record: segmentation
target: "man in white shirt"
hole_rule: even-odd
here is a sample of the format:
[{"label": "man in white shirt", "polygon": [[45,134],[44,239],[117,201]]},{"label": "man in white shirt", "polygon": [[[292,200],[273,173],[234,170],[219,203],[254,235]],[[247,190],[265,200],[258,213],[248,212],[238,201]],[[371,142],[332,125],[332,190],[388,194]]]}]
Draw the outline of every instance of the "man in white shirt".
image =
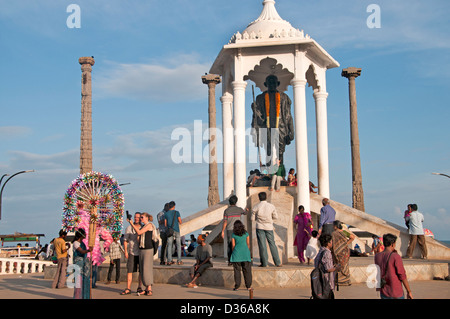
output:
[{"label": "man in white shirt", "polygon": [[260,257],[261,263],[260,267],[267,267],[268,263],[268,256],[266,244],[266,240],[268,241],[269,247],[274,263],[277,267],[281,267],[281,262],[278,253],[274,238],[273,225],[273,219],[277,219],[278,217],[276,209],[274,205],[266,201],[267,196],[265,192],[260,192],[258,195],[260,202],[252,208],[252,220],[256,220],[256,231]]},{"label": "man in white shirt", "polygon": [[406,256],[411,259],[413,254],[417,241],[420,247],[423,259],[427,259],[427,249],[426,244],[423,227],[424,218],[423,214],[417,211],[418,208],[416,204],[411,204],[411,210],[410,216],[405,218],[408,223],[409,220],[409,228],[410,240]]}]

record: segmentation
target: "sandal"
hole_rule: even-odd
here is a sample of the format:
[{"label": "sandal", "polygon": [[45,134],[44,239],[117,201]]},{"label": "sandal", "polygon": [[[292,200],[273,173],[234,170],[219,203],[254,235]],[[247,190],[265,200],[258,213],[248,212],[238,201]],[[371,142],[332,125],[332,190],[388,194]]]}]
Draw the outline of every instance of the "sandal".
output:
[{"label": "sandal", "polygon": [[128,289],[126,289],[119,294],[121,295],[126,295],[131,294],[131,290],[127,288]]},{"label": "sandal", "polygon": [[181,261],[177,262],[177,265],[183,265],[183,263],[184,262]]},{"label": "sandal", "polygon": [[144,295],[148,296],[152,296],[152,291],[151,290],[149,291],[150,290],[145,290]]},{"label": "sandal", "polygon": [[140,287],[137,288],[137,293],[140,294],[144,293],[144,290]]}]

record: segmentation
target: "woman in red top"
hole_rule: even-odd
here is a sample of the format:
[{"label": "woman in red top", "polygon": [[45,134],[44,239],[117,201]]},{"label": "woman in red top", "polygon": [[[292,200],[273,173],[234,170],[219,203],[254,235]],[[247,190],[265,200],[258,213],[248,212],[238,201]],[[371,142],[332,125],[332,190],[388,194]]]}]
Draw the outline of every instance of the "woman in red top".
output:
[{"label": "woman in red top", "polygon": [[404,299],[404,293],[402,283],[407,292],[407,299],[413,299],[402,260],[400,256],[395,249],[395,243],[398,237],[390,233],[383,236],[383,242],[386,250],[375,255],[375,264],[379,266],[380,272],[380,277],[385,279],[386,283],[383,288],[377,288],[380,293],[381,299]]}]

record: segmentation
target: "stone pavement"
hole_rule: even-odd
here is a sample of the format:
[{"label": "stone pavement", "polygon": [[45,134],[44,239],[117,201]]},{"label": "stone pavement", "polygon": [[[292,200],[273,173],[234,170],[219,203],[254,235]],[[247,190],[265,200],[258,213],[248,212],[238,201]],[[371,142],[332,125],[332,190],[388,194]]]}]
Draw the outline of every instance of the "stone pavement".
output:
[{"label": "stone pavement", "polygon": [[[223,299],[246,300],[250,297],[245,289],[237,291],[228,288],[200,286],[194,289],[189,289],[180,285],[162,284],[155,284],[153,288],[153,296],[139,296],[135,293],[121,297],[120,292],[125,288],[126,283],[117,284],[113,283],[107,285],[102,282],[97,282],[97,288],[93,290],[93,299],[120,299],[124,300],[137,299],[182,299],[186,300],[203,299]],[[73,290],[69,288],[57,289],[51,289],[52,280],[44,279],[43,274],[30,274],[18,275],[0,275],[0,299],[71,299],[73,295]],[[450,299],[450,281],[434,280],[432,281],[412,281],[410,284],[414,299]],[[310,299],[310,288],[260,288],[254,290],[254,300],[273,299]],[[349,287],[341,287],[336,294],[336,299],[379,299],[378,293],[373,289],[368,288],[365,284],[354,284]],[[132,289],[136,290],[137,284],[133,282]]]}]

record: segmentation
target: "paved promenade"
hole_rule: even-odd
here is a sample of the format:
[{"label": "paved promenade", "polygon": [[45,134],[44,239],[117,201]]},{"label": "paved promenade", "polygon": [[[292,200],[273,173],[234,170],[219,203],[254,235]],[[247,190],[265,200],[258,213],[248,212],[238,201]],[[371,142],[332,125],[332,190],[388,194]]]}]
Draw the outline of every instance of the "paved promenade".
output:
[{"label": "paved promenade", "polygon": [[[112,283],[108,285],[98,281],[97,288],[92,290],[94,299],[182,299],[190,300],[197,299],[237,299],[244,300],[249,298],[248,292],[244,290],[234,291],[228,288],[200,286],[194,289],[189,289],[179,285],[155,284],[153,288],[153,296],[137,296],[135,293],[121,297],[120,293],[127,284],[123,282],[118,284]],[[52,280],[44,279],[43,274],[27,274],[23,275],[0,275],[0,299],[71,299],[73,295],[73,290],[69,288],[57,289],[51,289]],[[432,280],[434,281],[415,281],[409,282],[415,299],[450,299],[450,281]],[[310,299],[310,288],[261,288],[254,291],[254,300],[271,299]],[[341,287],[336,294],[336,299],[379,299],[379,295],[374,289],[370,289],[364,284],[354,284],[349,287]],[[132,286],[134,292],[138,286],[134,282]]]}]

